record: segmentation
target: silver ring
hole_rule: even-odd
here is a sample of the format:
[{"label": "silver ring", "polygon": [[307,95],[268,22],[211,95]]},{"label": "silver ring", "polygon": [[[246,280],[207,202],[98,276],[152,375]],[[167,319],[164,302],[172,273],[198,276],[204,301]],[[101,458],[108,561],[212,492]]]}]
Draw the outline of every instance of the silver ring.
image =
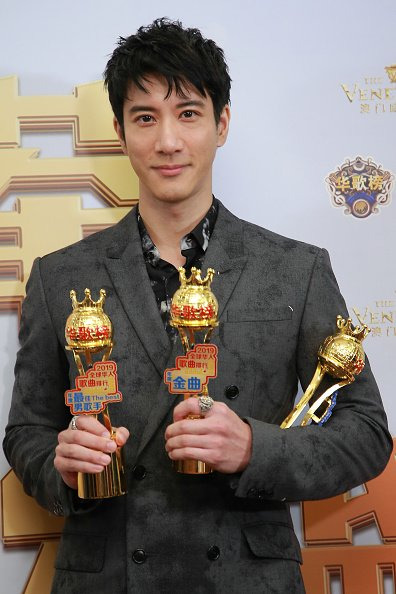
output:
[{"label": "silver ring", "polygon": [[76,423],[78,418],[80,418],[77,416],[73,416],[70,423],[69,427],[73,430],[78,430],[77,423]]},{"label": "silver ring", "polygon": [[208,412],[209,412],[212,407],[214,403],[214,400],[209,396],[198,396],[198,401],[200,409],[201,414],[204,415]]}]

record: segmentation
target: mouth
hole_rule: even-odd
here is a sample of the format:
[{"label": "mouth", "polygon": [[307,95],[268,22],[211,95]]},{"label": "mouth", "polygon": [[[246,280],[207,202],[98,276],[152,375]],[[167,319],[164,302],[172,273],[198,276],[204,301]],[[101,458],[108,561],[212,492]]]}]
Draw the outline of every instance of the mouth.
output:
[{"label": "mouth", "polygon": [[170,165],[165,165],[155,166],[154,169],[156,171],[162,175],[166,177],[170,177],[179,175],[186,167],[186,165],[177,164],[174,164]]}]

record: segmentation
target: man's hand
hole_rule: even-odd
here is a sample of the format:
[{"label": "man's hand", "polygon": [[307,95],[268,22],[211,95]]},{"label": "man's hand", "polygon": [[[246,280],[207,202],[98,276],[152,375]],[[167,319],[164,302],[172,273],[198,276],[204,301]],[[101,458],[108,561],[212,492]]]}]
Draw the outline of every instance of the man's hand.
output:
[{"label": "man's hand", "polygon": [[216,470],[223,473],[231,473],[243,471],[250,461],[252,436],[250,426],[239,418],[225,403],[215,402],[209,412],[201,419],[186,419],[189,414],[200,415],[199,404],[197,398],[192,397],[176,405],[173,416],[175,422],[167,428],[165,434],[166,443],[165,447],[171,460],[193,459],[200,460],[209,464]]},{"label": "man's hand", "polygon": [[58,434],[58,445],[55,450],[56,454],[54,461],[54,465],[67,485],[73,489],[77,489],[77,472],[92,473],[99,473],[109,464],[111,459],[109,454],[115,451],[117,446],[123,446],[129,437],[129,431],[123,427],[116,428],[116,440],[110,439],[110,435],[106,428],[95,417],[82,415],[78,418],[77,423],[78,429],[74,430],[69,428]]}]

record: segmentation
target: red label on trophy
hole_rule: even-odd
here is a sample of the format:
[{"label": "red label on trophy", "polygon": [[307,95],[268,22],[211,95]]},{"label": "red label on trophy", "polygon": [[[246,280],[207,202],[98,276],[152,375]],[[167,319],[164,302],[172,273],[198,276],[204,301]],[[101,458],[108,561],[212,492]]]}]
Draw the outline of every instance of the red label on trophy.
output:
[{"label": "red label on trophy", "polygon": [[65,404],[70,407],[71,415],[92,414],[97,414],[103,411],[107,404],[122,401],[122,394],[118,390],[117,366],[114,361],[98,361],[93,363],[92,368],[88,369],[86,373],[75,378],[75,384],[76,388],[65,392]]},{"label": "red label on trophy", "polygon": [[176,357],[175,367],[166,369],[164,373],[164,381],[168,386],[169,392],[173,394],[198,394],[202,393],[203,387],[207,385],[209,379],[217,377],[217,357],[218,349],[216,345],[210,344],[198,344],[184,355]]}]

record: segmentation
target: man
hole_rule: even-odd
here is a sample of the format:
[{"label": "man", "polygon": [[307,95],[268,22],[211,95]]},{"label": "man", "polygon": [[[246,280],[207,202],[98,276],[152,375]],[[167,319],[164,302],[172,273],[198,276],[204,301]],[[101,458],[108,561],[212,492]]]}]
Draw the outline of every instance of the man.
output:
[{"label": "man", "polygon": [[[212,196],[212,165],[217,149],[226,141],[230,118],[229,98],[230,80],[222,52],[213,41],[203,39],[199,31],[162,19],[121,41],[108,63],[105,74],[118,137],[140,180],[139,206],[114,227],[34,262],[23,311],[13,402],[4,445],[5,452],[28,493],[53,512],[67,516],[57,559],[53,591],[62,593],[183,592],[221,593],[225,592],[304,593],[299,566],[301,558],[286,502],[326,497],[343,492],[375,476],[384,468],[392,447],[380,398],[368,365],[353,384],[342,391],[335,411],[326,425],[280,429],[279,425],[292,408],[299,378],[304,389],[314,373],[318,346],[334,329],[337,314],[348,316],[325,250],[282,237],[236,218]],[[77,472],[96,473],[102,471],[116,445],[102,424],[91,417],[79,417],[72,428],[62,394],[73,382],[77,371],[71,356],[64,349],[64,325],[70,310],[69,290],[75,288],[79,296],[87,286],[95,297],[103,287],[107,292],[106,311],[114,324],[116,344],[112,357],[117,362],[123,402],[110,408],[118,445],[124,445],[127,468],[128,495],[100,501],[82,501],[76,496]],[[213,267],[218,273],[212,285],[219,302],[220,324],[212,340],[219,347],[219,374],[209,385],[215,403],[200,421],[186,418],[200,412],[197,398],[177,403],[163,382],[163,370],[172,366],[182,347],[169,323],[169,303],[178,283],[177,266]],[[170,460],[199,459],[212,465],[216,472],[205,476],[175,474]]]}]

